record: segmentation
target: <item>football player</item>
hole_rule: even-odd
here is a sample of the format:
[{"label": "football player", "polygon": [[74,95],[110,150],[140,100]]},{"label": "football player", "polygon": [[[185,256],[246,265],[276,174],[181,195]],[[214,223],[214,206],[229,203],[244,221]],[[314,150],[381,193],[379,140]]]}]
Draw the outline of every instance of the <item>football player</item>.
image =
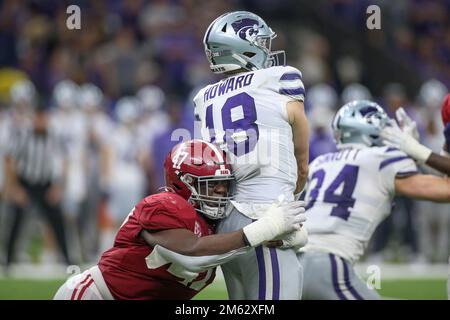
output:
[{"label": "football player", "polygon": [[[305,92],[301,72],[293,67],[284,65],[285,56],[284,51],[271,51],[271,44],[276,35],[260,17],[250,12],[238,11],[223,14],[211,23],[206,31],[203,42],[212,72],[224,75],[224,79],[201,89],[194,98],[195,116],[201,123],[201,138],[215,144],[227,152],[237,181],[235,197],[227,217],[218,226],[218,233],[235,231],[264,216],[266,207],[280,196],[290,201],[303,190],[308,171],[308,127],[303,104]],[[299,299],[301,295],[302,272],[294,251],[260,246],[222,266],[230,299]],[[306,230],[302,227],[298,232],[299,246],[306,240]]]},{"label": "football player", "polygon": [[339,152],[321,155],[311,163],[305,197],[306,203],[307,227],[309,234],[308,244],[299,250],[298,257],[304,269],[304,280],[303,295],[304,299],[379,299],[378,292],[370,289],[356,274],[353,268],[354,263],[362,256],[375,229],[391,212],[391,203],[394,196],[399,195],[438,202],[450,202],[450,179],[435,176],[419,174],[415,161],[397,148],[384,145],[380,133],[389,121],[387,114],[380,106],[373,102],[365,100],[358,100],[346,104],[338,110],[332,124]]},{"label": "football player", "polygon": [[230,167],[225,161],[225,154],[212,144],[198,140],[190,140],[174,147],[165,160],[164,168],[167,185],[165,191],[145,198],[136,205],[124,222],[119,230],[113,247],[102,255],[98,264],[83,273],[69,279],[57,292],[54,299],[73,300],[124,299],[190,299],[212,282],[215,276],[215,266],[245,251],[247,247],[254,247],[283,234],[296,230],[304,220],[304,205],[294,202],[274,205],[269,208],[263,218],[234,232],[214,235],[214,224],[223,217],[228,203],[231,198],[231,186],[234,180]]},{"label": "football player", "polygon": [[[443,124],[445,128],[444,131],[445,143],[440,156],[427,147],[421,144],[417,141],[418,135],[415,122],[407,116],[403,109],[399,109],[396,116],[399,123],[402,129],[401,129],[394,123],[392,127],[387,127],[382,130],[381,136],[385,139],[385,143],[389,143],[397,147],[418,161],[424,163],[433,168],[440,171],[446,175],[450,175],[450,94],[447,94],[442,105],[441,112]],[[450,299],[450,268],[449,271],[449,276],[447,285],[448,293],[448,299]],[[449,266],[450,264],[450,257],[449,259]]]}]

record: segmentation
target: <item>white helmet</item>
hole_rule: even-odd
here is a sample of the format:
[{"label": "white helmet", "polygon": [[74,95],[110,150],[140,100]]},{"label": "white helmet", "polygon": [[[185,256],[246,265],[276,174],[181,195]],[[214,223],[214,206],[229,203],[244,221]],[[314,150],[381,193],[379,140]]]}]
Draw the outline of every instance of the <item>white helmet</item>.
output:
[{"label": "white helmet", "polygon": [[348,85],[344,88],[344,89],[342,93],[342,102],[345,104],[352,101],[357,100],[371,100],[372,96],[368,88],[363,85],[359,83],[353,83]]},{"label": "white helmet", "polygon": [[65,80],[58,82],[55,86],[53,90],[53,98],[55,103],[58,108],[62,108],[67,109],[76,107],[78,104],[78,85],[71,80]]},{"label": "white helmet", "polygon": [[36,94],[36,89],[33,83],[27,79],[17,81],[13,84],[10,90],[10,99],[13,104],[20,104],[35,105],[37,97]]},{"label": "white helmet", "polygon": [[140,101],[135,97],[131,96],[127,96],[121,98],[117,101],[115,110],[116,116],[118,121],[122,123],[129,123],[138,120],[141,112],[141,108]]},{"label": "white helmet", "polygon": [[307,97],[307,101],[309,105],[313,108],[318,105],[328,108],[334,111],[338,103],[338,97],[335,89],[331,86],[322,82],[321,84],[317,84],[310,88]]},{"label": "white helmet", "polygon": [[96,110],[102,105],[104,96],[100,88],[91,83],[83,84],[79,89],[78,96],[78,101],[81,108],[85,110]]},{"label": "white helmet", "polygon": [[138,90],[136,95],[139,99],[141,103],[144,110],[149,111],[155,111],[161,108],[164,103],[165,99],[165,95],[161,88],[157,86],[151,85],[146,85]]},{"label": "white helmet", "polygon": [[435,108],[439,108],[448,92],[447,87],[440,81],[435,79],[431,79],[423,84],[420,89],[419,96],[420,100],[426,105],[424,106]]}]

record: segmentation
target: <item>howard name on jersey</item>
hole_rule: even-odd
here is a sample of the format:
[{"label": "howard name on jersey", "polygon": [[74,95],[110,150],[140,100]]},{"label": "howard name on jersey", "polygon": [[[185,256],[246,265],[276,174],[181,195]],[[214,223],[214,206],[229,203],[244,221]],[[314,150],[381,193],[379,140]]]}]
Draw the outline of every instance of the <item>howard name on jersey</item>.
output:
[{"label": "howard name on jersey", "polygon": [[338,152],[321,155],[310,164],[307,192],[305,199],[307,203],[306,211],[307,219],[305,223],[309,233],[308,244],[301,251],[312,250],[330,252],[340,256],[352,262],[356,261],[363,253],[374,231],[381,221],[390,214],[392,206],[392,200],[395,194],[395,179],[409,176],[417,173],[417,167],[414,161],[400,150],[389,147],[365,147],[343,149]]},{"label": "howard name on jersey", "polygon": [[[210,235],[214,232],[208,224],[185,199],[174,193],[168,192],[163,192],[144,198],[131,212],[121,227],[115,239],[114,246],[103,254],[98,265],[105,281],[111,293],[115,299],[138,299],[142,300],[155,299],[190,299],[199,291],[212,282],[215,276],[215,268],[199,274],[190,273],[188,279],[184,278],[183,270],[169,261],[165,261],[157,268],[149,269],[146,262],[152,258],[152,249],[140,236],[141,230],[158,231],[179,228],[188,229],[195,233],[198,237]],[[150,260],[148,265],[154,265]]]},{"label": "howard name on jersey", "polygon": [[203,139],[217,144],[229,154],[228,159],[232,165],[238,184],[235,196],[236,201],[242,201],[269,202],[275,199],[281,194],[285,194],[288,199],[293,197],[293,193],[297,179],[297,167],[293,148],[292,129],[289,125],[286,104],[291,101],[303,101],[305,93],[301,72],[295,68],[288,66],[276,66],[265,69],[237,74],[205,87],[198,92],[194,99],[196,120],[201,121],[201,135]]}]

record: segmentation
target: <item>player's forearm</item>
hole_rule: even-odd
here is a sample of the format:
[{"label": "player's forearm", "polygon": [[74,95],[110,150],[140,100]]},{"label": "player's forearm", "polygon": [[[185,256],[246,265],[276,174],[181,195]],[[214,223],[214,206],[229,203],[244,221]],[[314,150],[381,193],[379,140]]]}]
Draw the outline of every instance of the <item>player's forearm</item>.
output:
[{"label": "player's forearm", "polygon": [[198,273],[203,272],[209,269],[217,266],[223,264],[239,255],[246,253],[250,247],[240,249],[231,251],[226,253],[217,255],[197,256],[188,256],[177,253],[160,246],[156,246],[154,249],[154,253],[158,254],[162,257],[167,261],[171,261],[181,266],[187,270]]},{"label": "player's forearm", "polygon": [[445,157],[437,154],[436,153],[432,153],[428,159],[426,160],[426,164],[435,169],[445,174],[450,176],[450,158]]},{"label": "player's forearm", "polygon": [[418,174],[407,178],[397,178],[395,181],[395,186],[396,194],[402,195],[422,200],[425,200],[437,202],[450,202],[450,179],[446,177],[441,177],[429,175]]},{"label": "player's forearm", "polygon": [[445,178],[436,177],[432,176],[433,177],[429,177],[434,179],[434,181],[430,181],[428,188],[427,186],[428,199],[432,201],[439,202],[450,202],[450,179],[445,177]]},{"label": "player's forearm", "polygon": [[298,165],[298,174],[296,187],[295,194],[300,193],[304,188],[306,184],[308,175],[308,165],[306,160]]},{"label": "player's forearm", "polygon": [[141,231],[141,237],[152,247],[159,245],[180,254],[188,256],[197,256],[222,254],[232,250],[241,248],[246,246],[244,239],[244,235],[242,230],[228,233],[211,235],[199,238],[190,231],[183,229],[171,229],[152,233],[146,230]]},{"label": "player's forearm", "polygon": [[244,234],[242,230],[238,230],[233,232],[221,234],[217,234],[198,238],[194,245],[190,246],[184,254],[192,256],[197,256],[214,255],[223,254],[228,252],[232,250],[238,249],[246,246],[244,239]]}]

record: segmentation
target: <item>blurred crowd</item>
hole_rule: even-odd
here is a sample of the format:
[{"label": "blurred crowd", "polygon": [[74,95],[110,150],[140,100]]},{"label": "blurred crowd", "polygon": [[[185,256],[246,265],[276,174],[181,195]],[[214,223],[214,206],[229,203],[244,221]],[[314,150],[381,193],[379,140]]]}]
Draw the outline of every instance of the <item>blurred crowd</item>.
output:
[{"label": "blurred crowd", "polygon": [[[175,129],[184,128],[193,134],[194,127],[192,96],[199,88],[218,79],[209,69],[202,44],[204,32],[211,21],[224,12],[240,9],[252,10],[260,14],[279,35],[274,45],[287,51],[288,62],[302,71],[306,89],[306,105],[310,128],[310,159],[335,149],[330,123],[335,111],[344,103],[356,99],[373,99],[380,103],[392,117],[401,105],[417,122],[423,143],[439,152],[443,145],[442,126],[439,116],[439,108],[450,83],[450,38],[448,1],[374,1],[389,14],[383,17],[384,36],[374,39],[378,47],[391,48],[414,68],[422,86],[417,90],[395,82],[383,84],[382,91],[371,92],[365,65],[353,55],[334,56],[329,39],[319,30],[303,24],[287,6],[270,1],[196,1],[192,0],[76,1],[24,1],[0,0],[0,149],[0,244],[7,244],[15,225],[11,213],[16,203],[29,205],[24,222],[17,226],[19,235],[9,262],[30,261],[30,243],[40,242],[40,260],[60,261],[57,238],[53,236],[45,220],[37,212],[43,209],[31,200],[25,203],[20,193],[9,184],[14,173],[14,148],[16,132],[41,126],[56,136],[61,143],[48,150],[49,159],[55,162],[51,183],[57,181],[61,194],[51,194],[52,202],[61,210],[69,254],[66,263],[95,262],[100,253],[111,245],[116,231],[137,201],[147,194],[155,192],[164,185],[162,164],[167,152],[179,141],[172,136]],[[395,261],[446,262],[450,248],[450,206],[397,198],[393,210],[393,214],[380,226],[367,258]],[[325,3],[321,12],[347,23],[349,28],[365,17],[368,1],[334,0]],[[66,26],[68,4],[78,4],[81,9],[81,30],[69,30]],[[9,249],[2,245],[0,249],[0,261]],[[295,0],[286,2],[300,7]],[[299,1],[307,7],[309,2]]]},{"label": "blurred crowd", "polygon": [[375,46],[381,48],[388,48],[392,55],[400,55],[402,60],[407,62],[411,68],[417,69],[424,77],[435,77],[449,86],[450,82],[450,29],[449,25],[450,17],[450,0],[401,0],[395,1],[347,0],[333,0],[324,2],[325,10],[334,14],[337,18],[341,19],[354,26],[364,24],[367,17],[366,8],[371,5],[379,5],[381,13],[381,23],[383,32],[373,33],[368,29],[364,30],[371,43]]}]

